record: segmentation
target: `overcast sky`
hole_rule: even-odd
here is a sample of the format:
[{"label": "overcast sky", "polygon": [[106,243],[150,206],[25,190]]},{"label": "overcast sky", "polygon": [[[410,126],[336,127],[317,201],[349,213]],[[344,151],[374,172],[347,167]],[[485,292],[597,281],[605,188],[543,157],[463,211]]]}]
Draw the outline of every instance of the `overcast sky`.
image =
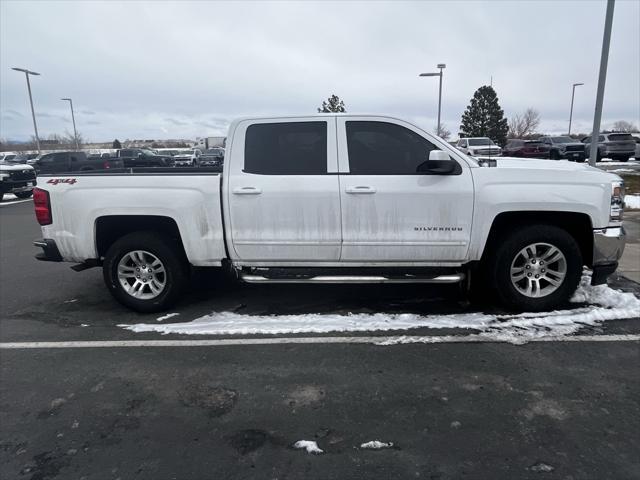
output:
[{"label": "overcast sky", "polygon": [[[14,1],[0,0],[0,138],[25,140],[33,133],[24,75],[10,69],[21,66],[42,73],[31,80],[40,136],[72,130],[68,105],[59,98],[73,97],[78,131],[92,141],[132,138],[188,138],[224,134],[230,118],[252,114],[314,113],[322,100],[334,92],[344,100],[349,112],[391,114],[411,120],[431,131],[436,126],[438,78],[417,78],[420,72],[435,71],[436,63],[445,62],[442,120],[456,137],[462,112],[476,89],[492,80],[507,118],[531,106],[541,113],[543,131],[560,133],[567,130],[572,82],[586,83],[576,90],[573,132],[589,132],[592,125],[606,1],[370,2],[186,2]],[[616,1],[603,116],[604,128],[619,119],[640,123],[640,0]]]}]

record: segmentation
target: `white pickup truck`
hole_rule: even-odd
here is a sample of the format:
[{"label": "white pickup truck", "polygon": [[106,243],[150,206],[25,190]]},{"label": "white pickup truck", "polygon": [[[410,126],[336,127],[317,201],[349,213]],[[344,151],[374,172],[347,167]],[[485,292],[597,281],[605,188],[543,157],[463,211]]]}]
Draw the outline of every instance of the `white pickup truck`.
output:
[{"label": "white pickup truck", "polygon": [[41,176],[33,199],[44,239],[34,243],[44,251],[36,256],[42,260],[77,262],[76,270],[102,265],[106,285],[118,301],[135,310],[146,312],[163,310],[178,298],[189,279],[190,266],[228,268],[247,283],[460,283],[464,288],[485,290],[511,309],[536,310],[555,308],[566,302],[577,286],[584,265],[593,269],[592,283],[604,283],[623,253],[625,234],[622,226],[623,184],[619,177],[578,163],[496,158],[488,167],[406,121],[378,116],[323,115],[303,117],[237,119],[230,126],[223,171],[164,169],[134,169],[117,172]]}]

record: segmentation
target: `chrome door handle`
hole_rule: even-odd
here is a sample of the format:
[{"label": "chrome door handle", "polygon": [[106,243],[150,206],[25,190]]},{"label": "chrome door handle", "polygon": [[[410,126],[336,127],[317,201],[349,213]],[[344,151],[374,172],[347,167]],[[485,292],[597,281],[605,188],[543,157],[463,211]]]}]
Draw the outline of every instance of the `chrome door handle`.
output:
[{"label": "chrome door handle", "polygon": [[244,195],[255,195],[260,194],[263,192],[260,188],[248,186],[244,186],[246,187],[236,187],[232,190],[233,194]]},{"label": "chrome door handle", "polygon": [[350,187],[346,187],[346,193],[355,194],[372,194],[376,192],[376,189],[372,187],[368,186],[354,186]]}]

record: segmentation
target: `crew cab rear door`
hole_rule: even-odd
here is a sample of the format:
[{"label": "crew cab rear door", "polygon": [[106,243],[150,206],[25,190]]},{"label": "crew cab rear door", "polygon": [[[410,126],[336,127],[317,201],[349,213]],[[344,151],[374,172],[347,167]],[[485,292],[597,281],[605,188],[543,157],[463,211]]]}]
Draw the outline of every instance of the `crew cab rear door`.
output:
[{"label": "crew cab rear door", "polygon": [[38,169],[39,173],[61,173],[70,171],[69,156],[68,152],[58,152],[54,153],[48,154],[40,158],[38,162]]},{"label": "crew cab rear door", "polygon": [[228,174],[226,193],[234,260],[273,263],[290,261],[303,262],[330,262],[339,260],[341,244],[340,194],[338,184],[335,121],[333,117],[241,121],[236,127],[225,161]]},{"label": "crew cab rear door", "polygon": [[459,167],[454,174],[441,175],[417,173],[417,166],[428,160],[430,151],[442,149],[417,128],[405,122],[377,117],[337,117],[343,244],[341,260],[347,262],[397,263],[401,264],[458,263],[466,258],[470,240],[473,211],[473,184],[468,165],[459,162]]}]

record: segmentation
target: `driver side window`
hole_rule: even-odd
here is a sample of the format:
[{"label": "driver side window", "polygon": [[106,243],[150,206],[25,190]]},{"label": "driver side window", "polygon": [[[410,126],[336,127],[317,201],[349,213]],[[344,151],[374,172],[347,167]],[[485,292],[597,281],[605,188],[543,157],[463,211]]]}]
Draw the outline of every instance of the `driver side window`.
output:
[{"label": "driver side window", "polygon": [[418,166],[422,164],[429,159],[429,152],[440,149],[420,135],[400,125],[386,122],[374,121],[346,121],[347,143],[350,173],[356,175],[413,175],[418,174]]}]

